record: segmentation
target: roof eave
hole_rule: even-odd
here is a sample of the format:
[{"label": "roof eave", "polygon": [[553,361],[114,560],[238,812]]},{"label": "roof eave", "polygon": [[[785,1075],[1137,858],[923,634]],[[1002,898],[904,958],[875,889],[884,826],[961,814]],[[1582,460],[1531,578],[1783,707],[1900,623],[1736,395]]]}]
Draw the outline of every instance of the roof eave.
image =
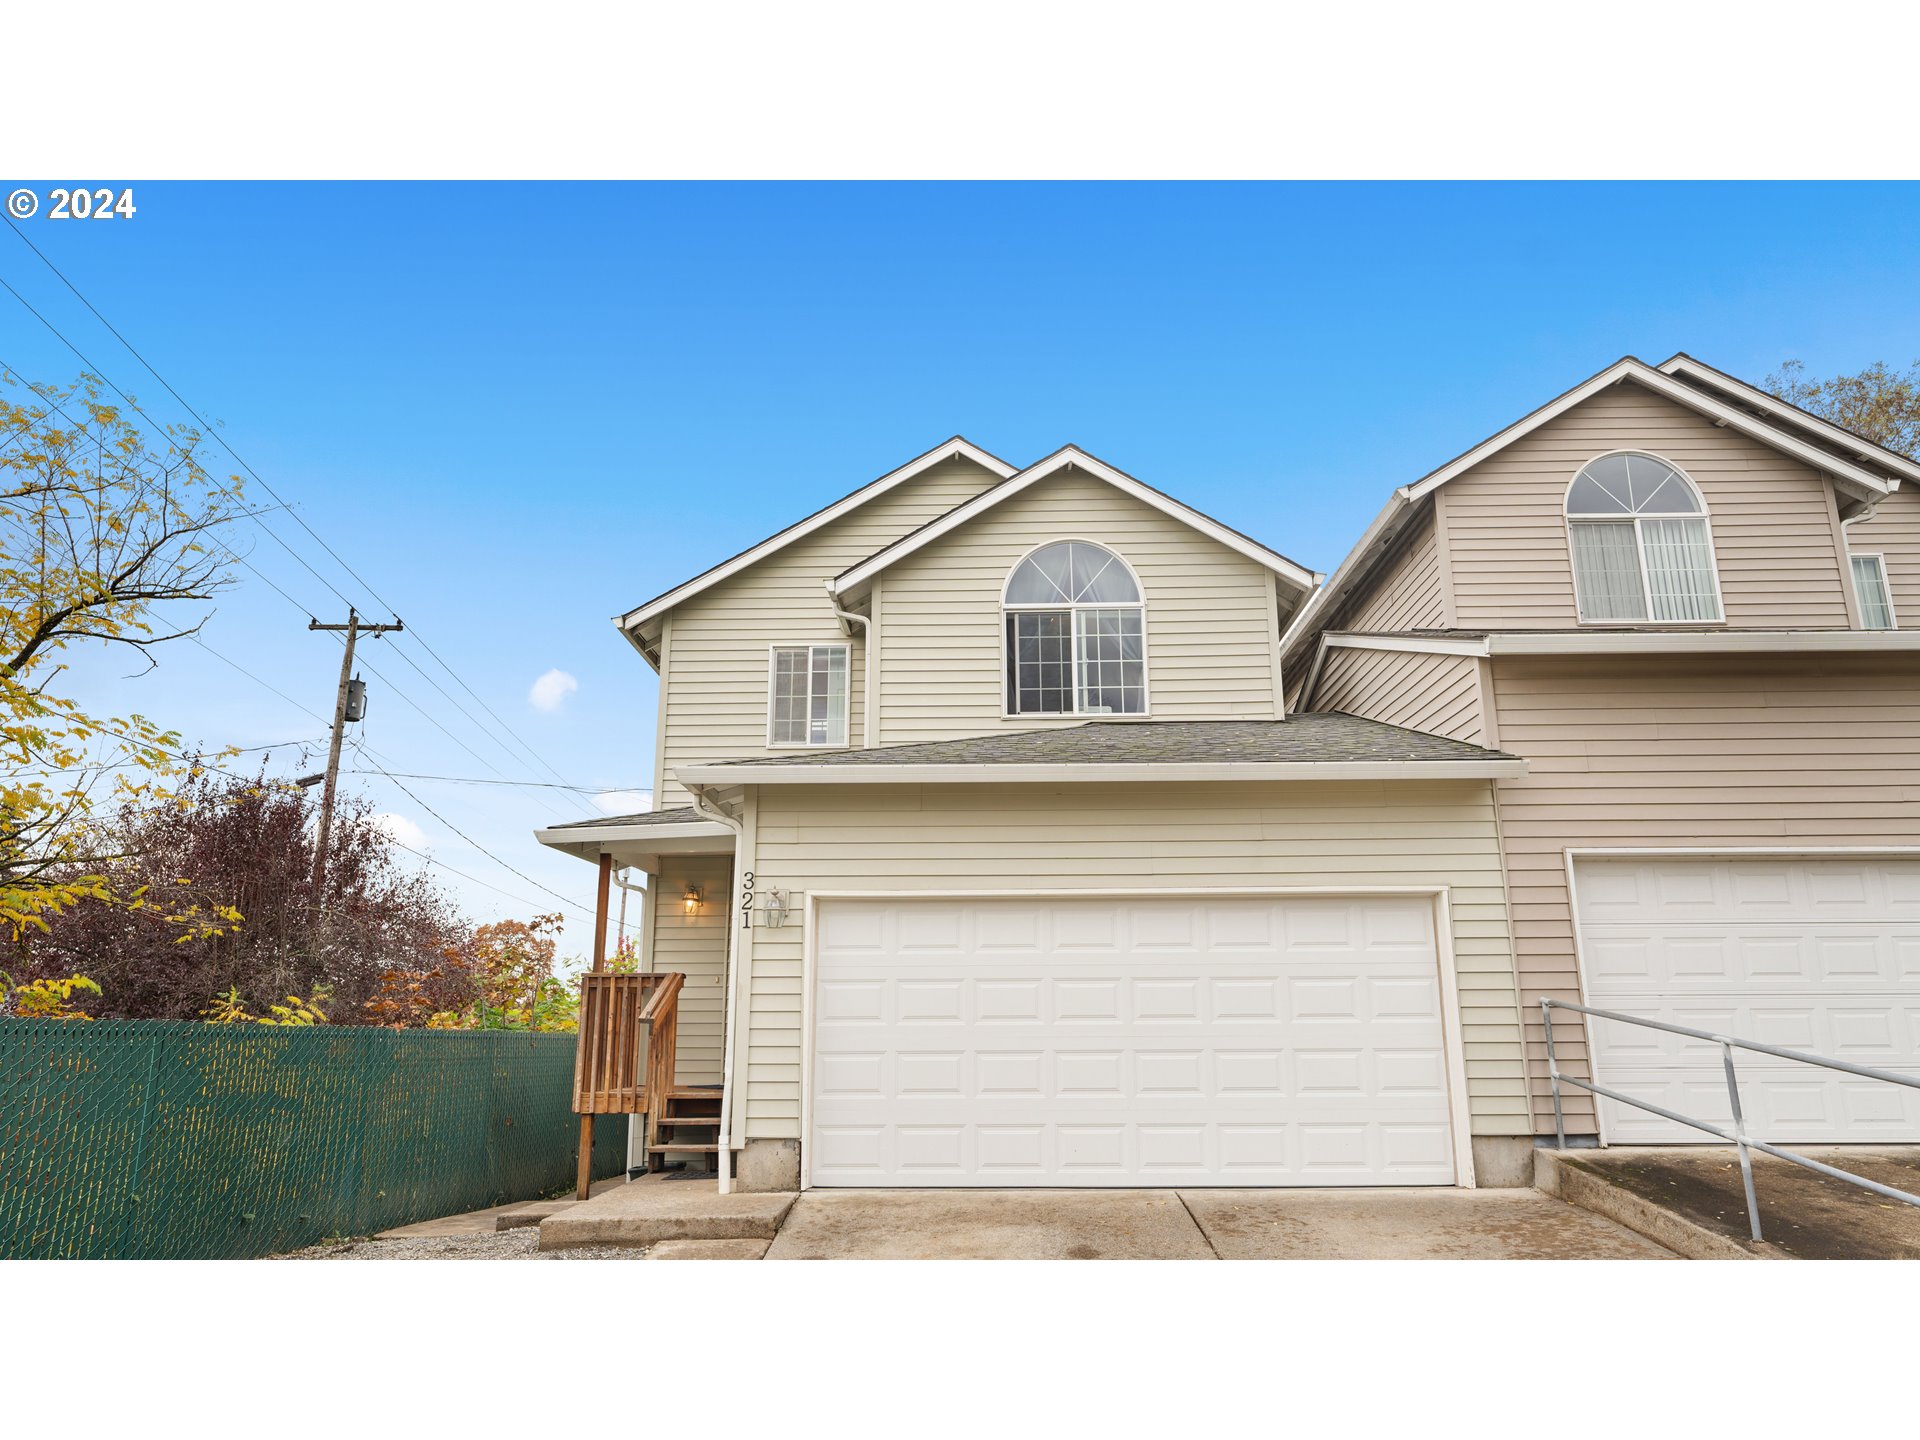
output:
[{"label": "roof eave", "polygon": [[1171,762],[1141,763],[797,765],[727,764],[686,766],[675,771],[682,784],[833,784],[1150,783],[1517,779],[1527,774],[1527,761],[1512,756],[1490,756],[1486,759],[1295,762]]},{"label": "roof eave", "polygon": [[1868,498],[1884,497],[1892,488],[1887,479],[1872,474],[1730,404],[1726,404],[1628,355],[1399,492],[1410,501],[1420,499],[1562,414],[1616,384],[1630,380],[1789,455],[1833,477],[1836,483]]},{"label": "roof eave", "polygon": [[1682,351],[1654,368],[1667,375],[1687,374],[1717,387],[1722,387],[1780,417],[1783,423],[1798,426],[1824,436],[1832,443],[1851,449],[1862,463],[1885,464],[1907,480],[1920,482],[1920,463],[1825,420],[1701,361]]},{"label": "roof eave", "polygon": [[835,596],[843,601],[858,596],[874,576],[1024,490],[1068,466],[1077,467],[1263,566],[1305,594],[1311,593],[1325,577],[1273,551],[1237,531],[1070,444],[1021,471],[910,534],[895,541],[839,574],[829,584]]},{"label": "roof eave", "polygon": [[755,563],[946,460],[964,457],[1004,479],[1017,473],[1017,468],[958,435],[745,550],[645,603],[613,618],[621,629],[629,632]]}]

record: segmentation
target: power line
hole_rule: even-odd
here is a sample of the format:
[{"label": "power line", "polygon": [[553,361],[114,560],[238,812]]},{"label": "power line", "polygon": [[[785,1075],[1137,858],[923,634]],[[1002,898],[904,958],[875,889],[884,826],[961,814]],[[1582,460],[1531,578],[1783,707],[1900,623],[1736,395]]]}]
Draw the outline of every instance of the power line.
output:
[{"label": "power line", "polygon": [[[389,772],[396,778],[474,785],[554,789],[572,791],[580,794],[593,795],[647,790],[647,786],[611,785],[596,787],[581,787],[561,783],[475,777],[462,777],[406,772]],[[384,771],[356,771],[343,772],[358,774],[389,773]]]},{"label": "power line", "polygon": [[187,637],[206,652],[317,721],[326,724],[326,718],[286,694],[246,668],[205,643],[196,634]]},{"label": "power line", "polygon": [[[202,434],[211,435],[243,469],[265,489],[313,539],[330,556],[365,589],[367,593],[391,614],[397,614],[396,608],[389,602],[337,552],[333,549],[317,531],[273,489],[271,485],[244,459],[218,431],[205,420],[146,358],[99,310],[74,283],[31,239],[10,217],[0,211],[0,219],[4,219],[17,236],[88,310],[163,387],[198,424]],[[564,781],[564,777],[522,737],[495,712],[429,643],[424,637],[416,634],[415,638],[440,667],[477,701],[503,730],[512,736],[524,751],[557,780]],[[322,581],[343,601],[347,598],[328,582]],[[7,287],[24,306],[27,302],[9,284]],[[34,311],[32,305],[26,305],[50,330],[54,328]],[[468,720],[484,731],[485,727],[468,714]],[[63,342],[69,345],[76,355],[81,355],[77,348],[60,336]],[[132,399],[119,391],[131,406]],[[81,356],[82,360],[92,368],[92,363]],[[144,414],[135,406],[136,412]],[[53,333],[60,335],[56,328]],[[313,572],[319,579],[318,572]]]},{"label": "power line", "polygon": [[[161,436],[171,436],[170,429],[153,418],[126,392],[105,375],[103,367],[99,366],[88,357],[69,339],[16,290],[4,277],[0,277],[0,287],[4,288],[17,300],[77,357],[87,368],[90,373],[95,375],[105,383],[137,414],[156,430]],[[345,603],[352,603],[340,590],[329,581],[275,531],[257,516],[252,516],[257,524],[311,574]],[[280,500],[263,480],[262,485],[295,519],[304,525],[304,521]],[[214,486],[216,493],[237,501],[237,497],[216,482]],[[64,416],[66,412],[55,405],[55,409]],[[220,439],[216,434],[211,438]],[[13,223],[8,219],[8,225]],[[66,416],[71,421],[73,417]]]},{"label": "power line", "polygon": [[589,917],[593,917],[595,912],[577,904],[506,862],[467,835],[419,797],[391,772],[376,766],[406,795],[462,840],[514,875]]},{"label": "power line", "polygon": [[[190,635],[185,637],[192,640],[205,651],[272,693],[282,700],[323,723],[327,723],[324,717],[319,715],[308,707],[297,701],[235,661],[209,646],[196,635]],[[478,761],[494,771],[496,775],[502,775],[504,784],[504,772],[502,772],[488,760],[457,737],[396,684],[390,681],[369,662],[366,667],[392,689],[394,693],[418,711],[421,715],[438,728],[459,746],[464,749]],[[311,610],[302,606],[286,591],[249,561],[235,552],[229,547],[220,544],[216,541],[216,545],[224,555],[247,568],[264,581],[292,606],[298,611],[311,617]],[[32,392],[51,409],[77,428],[80,426],[80,422],[68,412],[54,399],[36,390]],[[497,744],[502,743],[482,726],[450,696],[446,696],[450,703],[454,704],[457,709],[479,729]],[[130,405],[150,423],[159,429],[158,422],[154,420],[136,405],[132,401],[127,395],[116,386],[115,389],[122,397]],[[445,695],[445,691],[434,682],[430,676],[426,676],[423,670],[401,651],[401,658],[407,659],[409,664],[414,664],[414,668],[432,683]],[[80,357],[83,363],[92,364],[83,354],[69,344],[69,348],[74,348],[74,353]],[[18,298],[18,292],[13,290],[4,280],[0,278],[0,285],[3,285]],[[103,452],[106,448],[104,442],[96,439],[94,442],[97,448]],[[0,367],[9,370],[15,369],[4,361],[0,361]],[[41,318],[43,324],[47,324],[49,329],[53,328],[44,318],[38,316],[38,312],[34,311],[36,318]],[[553,810],[549,805],[549,811],[566,819],[562,812]],[[151,482],[143,479],[141,483],[148,488],[151,489]],[[269,534],[273,533],[270,528],[262,524],[262,528],[267,529]],[[561,786],[553,788],[578,788]],[[33,310],[29,304],[28,309]],[[224,490],[219,491],[224,494]],[[335,594],[339,593],[336,589]]]}]

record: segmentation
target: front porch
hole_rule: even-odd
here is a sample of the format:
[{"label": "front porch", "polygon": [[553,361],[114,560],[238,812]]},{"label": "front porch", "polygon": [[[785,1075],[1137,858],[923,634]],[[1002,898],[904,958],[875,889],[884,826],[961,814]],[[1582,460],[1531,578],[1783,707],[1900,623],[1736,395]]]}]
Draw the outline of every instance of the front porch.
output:
[{"label": "front porch", "polygon": [[[582,1154],[590,1153],[595,1123],[633,1123],[629,1171],[714,1170],[725,1128],[721,1112],[728,963],[728,930],[735,838],[731,829],[686,808],[583,822],[540,832],[542,842],[597,865],[598,877],[592,967],[582,981],[573,1109],[580,1115]],[[628,882],[636,869],[648,876],[645,886]]]}]

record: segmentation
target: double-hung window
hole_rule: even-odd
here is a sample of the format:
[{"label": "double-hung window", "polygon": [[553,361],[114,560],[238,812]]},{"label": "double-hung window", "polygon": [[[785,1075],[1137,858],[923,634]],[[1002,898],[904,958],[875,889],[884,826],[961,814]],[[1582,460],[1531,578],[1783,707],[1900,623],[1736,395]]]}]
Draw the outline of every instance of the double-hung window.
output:
[{"label": "double-hung window", "polygon": [[1143,604],[1138,582],[1126,564],[1112,552],[1086,541],[1056,541],[1029,554],[1011,573],[1004,594],[1007,712],[1011,715],[1044,714],[1146,714],[1147,700]]},{"label": "double-hung window", "polygon": [[1705,509],[1692,483],[1677,469],[1656,457],[1639,453],[1616,453],[1597,458],[1582,469],[1568,489],[1566,507],[1579,617],[1584,622],[1718,622],[1722,614]]},{"label": "double-hung window", "polygon": [[1862,626],[1868,630],[1890,630],[1896,628],[1890,590],[1888,585],[1883,555],[1876,553],[1855,554],[1850,559]]},{"label": "double-hung window", "polygon": [[845,746],[848,742],[848,696],[850,647],[844,644],[776,645],[771,654],[769,746]]}]

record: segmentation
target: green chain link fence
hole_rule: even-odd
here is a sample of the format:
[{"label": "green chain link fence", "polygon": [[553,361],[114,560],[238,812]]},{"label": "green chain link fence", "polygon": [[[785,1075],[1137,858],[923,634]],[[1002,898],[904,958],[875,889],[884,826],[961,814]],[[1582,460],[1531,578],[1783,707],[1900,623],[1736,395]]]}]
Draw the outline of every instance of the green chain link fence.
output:
[{"label": "green chain link fence", "polygon": [[[559,1191],[575,1178],[578,1125],[570,1110],[574,1036],[514,1032],[393,1031],[378,1028],[226,1026],[154,1021],[63,1022],[0,1018],[0,1258],[245,1258]],[[618,1174],[625,1166],[625,1125],[596,1126],[594,1176]]]}]

